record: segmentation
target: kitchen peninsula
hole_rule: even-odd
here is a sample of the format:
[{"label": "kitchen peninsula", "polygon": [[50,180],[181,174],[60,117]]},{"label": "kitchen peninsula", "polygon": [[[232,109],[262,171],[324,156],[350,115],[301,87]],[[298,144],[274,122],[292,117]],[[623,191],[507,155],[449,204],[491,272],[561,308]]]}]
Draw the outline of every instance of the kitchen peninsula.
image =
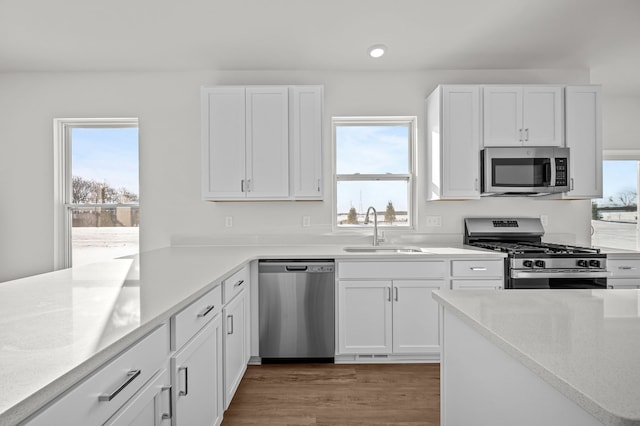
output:
[{"label": "kitchen peninsula", "polygon": [[621,425],[640,425],[640,356],[640,290],[519,290],[499,292],[459,292],[437,291],[432,295],[444,308],[441,372],[441,417],[443,425],[482,424],[501,425]]},{"label": "kitchen peninsula", "polygon": [[[141,343],[158,343],[162,350],[150,352],[156,356],[162,355],[164,366],[180,346],[172,335],[170,352],[167,334],[170,328],[175,335],[175,319],[218,290],[216,301],[194,312],[193,317],[212,319],[206,329],[220,317],[220,291],[224,283],[259,259],[333,259],[360,263],[368,261],[419,262],[442,262],[444,283],[451,281],[449,262],[465,262],[470,264],[479,261],[502,264],[503,254],[453,247],[429,247],[410,253],[369,253],[346,252],[343,245],[256,245],[237,246],[171,247],[142,253],[131,258],[123,258],[30,277],[0,284],[0,383],[0,425],[19,424],[44,408],[44,421],[36,424],[53,424],[46,416],[50,409],[70,394],[68,390],[77,389],[95,378],[101,370]],[[98,403],[100,392],[107,392],[134,365],[127,365],[125,369],[118,367],[118,374],[109,374],[109,380],[94,393],[81,392],[85,402],[101,407],[105,405]],[[132,374],[129,388],[152,382],[153,369],[144,369],[137,380]],[[171,414],[166,405],[175,405],[164,391],[154,399],[162,399],[163,413]],[[126,402],[134,391],[127,388],[114,398]],[[482,284],[484,280],[464,277],[457,282],[473,281]],[[495,268],[480,269],[479,274],[485,274]]]}]

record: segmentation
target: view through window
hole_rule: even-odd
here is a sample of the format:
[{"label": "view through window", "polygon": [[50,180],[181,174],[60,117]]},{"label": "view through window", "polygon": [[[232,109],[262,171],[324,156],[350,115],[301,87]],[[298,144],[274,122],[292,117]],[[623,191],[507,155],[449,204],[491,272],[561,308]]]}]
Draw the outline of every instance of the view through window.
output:
[{"label": "view through window", "polygon": [[413,161],[413,140],[415,131],[415,118],[400,119],[392,117],[388,118],[334,119],[334,127],[336,158],[336,223],[338,227],[358,227],[373,226],[372,216],[368,225],[364,223],[367,210],[371,206],[377,210],[378,226],[408,227],[412,225],[411,209],[412,199]]},{"label": "view through window", "polygon": [[67,195],[67,223],[71,222],[71,257],[73,266],[80,265],[137,253],[139,249],[139,194],[138,171],[138,127],[101,126],[84,125],[70,128],[68,148],[71,166],[67,172],[69,193]]},{"label": "view through window", "polygon": [[637,205],[638,183],[638,167],[640,162],[635,160],[603,160],[603,199],[592,200],[592,225],[593,231],[592,244],[598,246],[620,248],[634,250],[640,249],[638,242],[638,209]]}]

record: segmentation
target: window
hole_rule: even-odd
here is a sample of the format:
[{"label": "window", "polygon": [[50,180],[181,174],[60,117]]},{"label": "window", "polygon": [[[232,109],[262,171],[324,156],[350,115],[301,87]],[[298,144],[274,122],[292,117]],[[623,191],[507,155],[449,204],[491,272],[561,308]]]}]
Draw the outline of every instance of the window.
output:
[{"label": "window", "polygon": [[638,205],[637,201],[638,187],[638,176],[640,152],[635,155],[631,154],[624,156],[616,155],[616,159],[604,159],[603,164],[603,199],[592,200],[592,244],[598,246],[636,250],[640,249],[640,245],[638,241]]},{"label": "window", "polygon": [[138,171],[138,119],[55,119],[54,123],[55,131],[55,191],[56,203],[54,215],[55,225],[55,259],[56,269],[80,265],[133,254],[139,252],[139,194]]},{"label": "window", "polygon": [[359,117],[357,118],[333,118],[333,129],[335,152],[335,175],[336,179],[335,202],[335,223],[338,228],[353,228],[374,226],[371,216],[368,224],[364,223],[368,207],[374,207],[377,213],[378,227],[412,227],[413,216],[412,211],[413,201],[414,161],[413,157],[416,129],[416,117]]}]

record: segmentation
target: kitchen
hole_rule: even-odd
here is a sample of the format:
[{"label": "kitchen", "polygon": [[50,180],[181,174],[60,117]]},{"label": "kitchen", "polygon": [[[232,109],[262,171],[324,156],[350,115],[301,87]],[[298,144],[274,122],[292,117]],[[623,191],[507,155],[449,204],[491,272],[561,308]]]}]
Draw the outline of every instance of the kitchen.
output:
[{"label": "kitchen", "polygon": [[[49,65],[31,66],[17,57],[7,64],[0,80],[3,146],[8,154],[0,159],[3,181],[15,183],[17,176],[25,180],[21,185],[3,185],[3,204],[21,207],[3,210],[1,282],[54,270],[51,177],[53,173],[52,119],[63,117],[138,117],[140,123],[141,249],[145,251],[182,243],[238,238],[274,240],[284,233],[296,242],[333,233],[332,178],[331,117],[360,116],[418,116],[418,140],[425,136],[425,97],[440,83],[527,84],[603,84],[603,141],[605,150],[637,150],[633,129],[640,107],[637,86],[622,86],[634,73],[638,53],[633,50],[609,60],[592,58],[594,65],[577,62],[554,62],[544,55],[552,46],[552,39],[543,39],[530,57],[517,53],[514,45],[527,44],[517,38],[501,64],[492,61],[492,51],[480,51],[487,56],[479,59],[476,45],[472,54],[462,52],[457,56],[475,58],[436,66],[393,65],[393,51],[404,52],[403,58],[415,56],[400,40],[391,42],[392,30],[370,36],[377,40],[361,39],[374,31],[364,22],[349,51],[357,62],[349,67],[340,64],[324,65],[311,59],[299,66],[306,54],[274,56],[254,67],[251,54],[231,55],[228,63],[220,66],[213,63],[213,54],[185,50],[168,52],[173,36],[169,31],[144,53],[157,62],[147,66],[138,65],[140,49],[131,45],[119,62],[105,62],[98,56],[108,51],[105,47],[93,51],[85,45],[75,47],[84,54],[73,63],[53,58]],[[202,202],[200,194],[200,86],[253,84],[323,84],[325,89],[323,143],[325,201],[319,202],[259,202],[260,220],[248,204]],[[425,190],[416,190],[416,232],[434,244],[461,244],[465,216],[547,216],[546,236],[555,240],[580,245],[590,245],[590,200],[546,200],[498,198],[450,202],[426,202]],[[634,3],[620,2],[609,10],[589,9],[588,19],[576,27],[576,34],[605,43],[610,53],[636,41],[632,28],[621,25],[625,18],[634,22]],[[505,2],[496,2],[489,8],[471,5],[465,38],[473,38],[484,29],[471,17],[482,13],[487,19],[501,11],[514,18],[527,19],[538,29],[541,25],[535,16],[522,17],[520,13],[526,7],[572,22],[576,2],[567,2],[558,11],[553,4],[528,3],[510,6]],[[36,14],[16,6],[4,16],[3,28],[34,26],[31,37],[48,37],[57,32],[50,22],[50,5],[44,5]],[[336,4],[334,8],[306,5],[318,16],[315,29],[330,40],[321,22],[330,22],[344,5]],[[434,16],[430,7],[414,3],[414,9],[425,13],[401,13],[397,25],[401,27],[403,18],[418,28],[425,27],[423,16]],[[601,40],[589,31],[589,23],[595,25],[599,15],[610,13],[618,20]],[[384,62],[370,62],[365,50],[380,38],[390,46]],[[459,51],[439,36],[421,37],[421,49]],[[104,39],[119,22],[106,19],[89,21]],[[209,23],[187,11],[180,11],[182,20],[206,28]],[[425,170],[428,159],[423,144],[418,144],[417,171]],[[253,3],[256,12],[249,24],[265,27],[258,17],[268,11]],[[24,29],[14,29],[25,37],[6,48],[6,58],[20,42],[30,45]],[[246,18],[241,6],[229,6],[228,15]],[[206,8],[224,30],[230,31],[217,11]],[[40,43],[34,43],[33,58],[47,58],[50,52],[38,51]],[[283,30],[304,32],[303,19]],[[429,226],[426,216],[441,216],[441,226]],[[128,11],[129,20],[146,13],[145,8]],[[179,64],[191,56],[197,56],[187,70]],[[486,49],[500,35],[488,35],[484,44]],[[360,242],[371,235],[370,231],[352,236]],[[224,217],[233,216],[233,228],[225,227]],[[571,47],[562,47],[561,57],[570,57]],[[310,217],[310,227],[302,227],[303,216]],[[114,36],[114,41],[128,47],[126,40]],[[379,3],[380,10],[390,14],[389,7]],[[356,5],[345,16],[356,17]],[[382,20],[381,12],[373,13],[372,19]],[[618,65],[607,73],[606,63]],[[95,62],[90,66],[82,63],[92,57]],[[134,41],[138,30],[128,29]],[[348,241],[350,237],[340,233],[337,238]],[[172,19],[164,17],[167,29]],[[559,38],[564,36],[558,24]],[[414,37],[409,45],[416,48]]]}]

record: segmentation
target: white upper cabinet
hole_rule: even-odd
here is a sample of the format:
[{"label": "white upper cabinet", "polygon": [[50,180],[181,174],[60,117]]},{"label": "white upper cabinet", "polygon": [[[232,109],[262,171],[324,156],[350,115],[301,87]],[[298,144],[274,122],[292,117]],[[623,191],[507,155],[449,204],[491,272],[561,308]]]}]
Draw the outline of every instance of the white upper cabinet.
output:
[{"label": "white upper cabinet", "polygon": [[202,197],[206,200],[282,200],[301,198],[321,198],[322,86],[263,86],[229,87],[221,86],[202,89]]},{"label": "white upper cabinet", "polygon": [[291,182],[292,194],[294,198],[313,199],[321,199],[323,191],[322,184],[322,134],[323,100],[323,86],[292,86],[290,90],[290,142],[292,171]]},{"label": "white upper cabinet", "polygon": [[483,146],[563,146],[564,142],[563,111],[563,88],[559,86],[484,86],[483,91],[484,137]]},{"label": "white upper cabinet", "polygon": [[429,160],[427,200],[450,199],[476,199],[480,197],[480,163],[479,158],[481,131],[480,126],[481,108],[480,99],[480,86],[470,85],[444,85],[437,88],[427,99],[427,140]]},{"label": "white upper cabinet", "polygon": [[602,139],[601,116],[601,86],[568,86],[565,90],[566,112],[566,145],[570,150],[570,192],[563,194],[563,198],[602,198]]}]

